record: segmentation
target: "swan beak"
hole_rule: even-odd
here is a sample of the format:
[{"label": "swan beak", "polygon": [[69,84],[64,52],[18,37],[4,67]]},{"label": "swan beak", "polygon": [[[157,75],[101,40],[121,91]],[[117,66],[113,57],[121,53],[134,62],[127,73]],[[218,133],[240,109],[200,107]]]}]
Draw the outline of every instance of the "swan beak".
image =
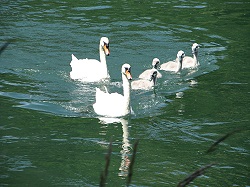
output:
[{"label": "swan beak", "polygon": [[128,80],[132,80],[132,76],[129,70],[126,70],[125,74]]},{"label": "swan beak", "polygon": [[108,57],[110,55],[110,51],[108,46],[105,44],[103,47],[105,53]]}]

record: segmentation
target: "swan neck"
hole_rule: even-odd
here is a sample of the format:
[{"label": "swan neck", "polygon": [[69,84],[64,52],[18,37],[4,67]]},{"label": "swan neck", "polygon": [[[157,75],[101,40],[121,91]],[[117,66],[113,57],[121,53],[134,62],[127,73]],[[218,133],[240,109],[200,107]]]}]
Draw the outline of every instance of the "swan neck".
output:
[{"label": "swan neck", "polygon": [[196,66],[197,64],[198,66],[198,52],[194,52],[193,54],[193,58]]},{"label": "swan neck", "polygon": [[100,62],[106,64],[106,56],[104,51],[101,45],[99,45],[100,61]]},{"label": "swan neck", "polygon": [[156,85],[157,77],[158,76],[154,77],[152,83],[153,81],[153,85],[151,86],[155,86]]},{"label": "swan neck", "polygon": [[131,84],[130,82],[124,74],[122,74],[123,86],[124,97],[125,105],[125,109],[129,114],[130,112],[130,96]]},{"label": "swan neck", "polygon": [[157,78],[157,76],[152,76],[149,81],[150,81],[150,85],[151,87],[155,86]]},{"label": "swan neck", "polygon": [[101,65],[103,65],[103,66],[107,73],[108,73],[107,70],[106,55],[101,45],[99,45],[100,60]]},{"label": "swan neck", "polygon": [[179,57],[181,58],[177,58],[176,60],[178,65],[177,66],[177,71],[175,72],[180,72],[180,71],[182,68],[182,64],[183,58]]}]

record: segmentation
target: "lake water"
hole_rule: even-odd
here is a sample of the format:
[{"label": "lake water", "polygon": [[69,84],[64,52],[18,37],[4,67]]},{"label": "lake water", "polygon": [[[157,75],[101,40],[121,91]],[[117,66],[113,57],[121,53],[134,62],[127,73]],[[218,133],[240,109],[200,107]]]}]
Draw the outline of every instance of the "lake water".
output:
[{"label": "lake water", "polygon": [[[203,174],[193,181],[189,186],[250,186],[249,94],[250,2],[245,0],[237,1],[191,1],[179,0],[163,1],[159,0],[143,1],[66,1],[2,0],[0,9],[1,22],[1,46],[8,40],[12,41],[0,55],[0,97],[1,101],[0,110],[0,186],[99,186],[100,174],[105,169],[105,156],[108,151],[109,142],[112,141],[112,152],[106,186],[126,186],[128,169],[135,142],[139,140],[134,167],[131,186],[175,186],[196,170],[209,164],[216,163]],[[120,119],[107,119],[96,115],[92,107],[95,100],[95,87],[103,88],[105,84],[111,92],[122,93],[120,68],[123,63],[129,63],[132,67],[132,75],[135,80],[143,70],[150,68],[152,59],[157,57],[163,62],[175,59],[178,50],[184,50],[187,56],[191,56],[191,45],[195,42],[200,43],[199,56],[200,66],[196,69],[183,71],[179,74],[162,72],[163,78],[158,80],[155,91],[132,91],[132,105],[135,115]],[[72,80],[69,78],[71,54],[79,58],[92,58],[99,59],[98,44],[101,36],[109,36],[111,54],[106,58],[111,79],[109,83],[86,83]],[[205,153],[213,143],[228,133],[238,129],[241,129],[220,143],[214,152]]]}]

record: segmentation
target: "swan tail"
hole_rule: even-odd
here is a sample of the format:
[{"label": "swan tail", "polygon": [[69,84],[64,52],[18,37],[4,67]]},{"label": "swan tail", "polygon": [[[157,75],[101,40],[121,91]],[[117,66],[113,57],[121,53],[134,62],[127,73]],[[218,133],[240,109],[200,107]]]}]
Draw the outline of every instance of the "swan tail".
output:
[{"label": "swan tail", "polygon": [[98,88],[96,88],[96,103],[100,103],[98,104],[105,102],[106,100],[106,96],[107,94]]},{"label": "swan tail", "polygon": [[108,92],[107,87],[105,86],[104,87],[107,94]]},{"label": "swan tail", "polygon": [[78,60],[72,53],[72,61],[78,61]]}]

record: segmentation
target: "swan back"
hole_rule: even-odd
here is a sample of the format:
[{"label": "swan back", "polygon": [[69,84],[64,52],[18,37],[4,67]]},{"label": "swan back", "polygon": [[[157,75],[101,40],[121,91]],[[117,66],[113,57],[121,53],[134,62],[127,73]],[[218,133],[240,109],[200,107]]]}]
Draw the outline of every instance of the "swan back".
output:
[{"label": "swan back", "polygon": [[158,71],[155,69],[151,69],[150,72],[150,76],[149,74],[148,79],[142,79],[134,81],[131,83],[132,89],[137,90],[149,90],[153,88],[156,84],[157,76]]}]

